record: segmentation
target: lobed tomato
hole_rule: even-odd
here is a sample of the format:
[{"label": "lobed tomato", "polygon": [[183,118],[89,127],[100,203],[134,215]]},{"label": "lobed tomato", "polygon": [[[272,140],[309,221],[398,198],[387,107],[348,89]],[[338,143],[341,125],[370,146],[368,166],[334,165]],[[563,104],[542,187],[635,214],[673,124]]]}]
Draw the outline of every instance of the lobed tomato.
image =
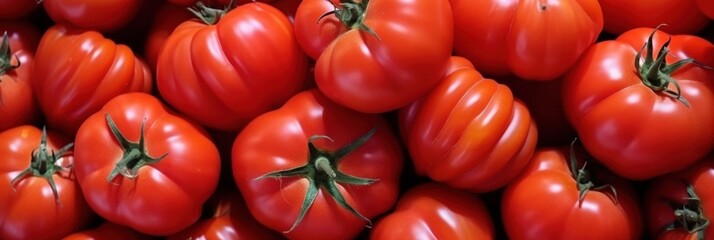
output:
[{"label": "lobed tomato", "polygon": [[29,124],[35,122],[39,119],[40,115],[39,107],[33,94],[30,79],[31,67],[33,62],[35,50],[39,42],[40,34],[36,28],[28,23],[21,21],[0,21],[0,32],[4,33],[3,38],[0,42],[0,131],[25,124]]},{"label": "lobed tomato", "polygon": [[[663,24],[668,25],[662,29],[672,34],[692,34],[696,33],[705,27],[710,20],[699,8],[696,2],[700,0],[650,0],[646,1],[642,0],[629,1],[613,0],[599,0],[605,21],[604,30],[610,33],[618,35],[636,28],[653,28]],[[703,0],[706,1],[711,2],[711,0]]]},{"label": "lobed tomato", "polygon": [[134,16],[138,10],[142,2],[141,0],[103,0],[99,1],[95,0],[43,0],[42,2],[45,10],[55,23],[74,26],[82,29],[103,32],[107,32],[119,29],[130,21]]}]

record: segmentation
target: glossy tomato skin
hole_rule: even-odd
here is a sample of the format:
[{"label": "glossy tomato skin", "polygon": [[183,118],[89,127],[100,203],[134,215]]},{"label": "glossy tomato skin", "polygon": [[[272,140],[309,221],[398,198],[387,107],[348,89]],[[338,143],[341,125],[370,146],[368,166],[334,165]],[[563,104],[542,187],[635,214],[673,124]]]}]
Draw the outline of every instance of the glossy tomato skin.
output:
[{"label": "glossy tomato skin", "polygon": [[43,5],[45,10],[55,23],[71,25],[82,29],[99,31],[100,32],[107,32],[119,29],[130,21],[134,16],[141,5],[142,0],[104,0],[100,1],[84,0],[43,0]]},{"label": "glossy tomato skin", "polygon": [[21,21],[0,21],[0,33],[7,32],[10,46],[12,54],[11,58],[14,65],[20,66],[11,70],[6,70],[5,74],[0,74],[0,131],[25,124],[29,124],[35,122],[39,119],[40,113],[39,107],[34,97],[30,81],[30,74],[34,57],[35,50],[39,42],[40,36],[39,30],[27,22]]},{"label": "glossy tomato skin", "polygon": [[[671,76],[681,86],[681,96],[689,102],[689,108],[675,98],[655,91],[644,85],[634,65],[636,54],[643,46],[654,29],[648,28],[639,28],[624,33],[615,40],[600,42],[588,50],[565,78],[563,97],[566,115],[578,134],[585,148],[597,159],[617,174],[626,178],[640,180],[646,179],[683,169],[706,155],[714,145],[714,112],[711,107],[714,103],[714,84],[710,81],[714,76],[714,71],[705,69],[694,64],[689,64],[674,72]],[[658,30],[654,35],[654,50],[659,49],[666,40],[671,36],[672,40],[666,62],[673,63],[681,59],[692,58],[708,66],[714,66],[714,45],[701,38],[689,35],[677,35],[673,36]]]},{"label": "glossy tomato skin", "polygon": [[128,92],[150,92],[153,84],[150,70],[144,62],[136,57],[128,46],[114,43],[97,32],[72,29],[63,25],[55,25],[46,31],[41,40],[35,56],[31,78],[32,86],[42,111],[46,118],[47,124],[68,135],[74,135],[81,124],[87,117],[97,111],[108,101],[115,96]]},{"label": "glossy tomato skin", "polygon": [[[502,76],[514,74],[521,78],[531,80],[552,80],[564,74],[577,60],[584,51],[595,42],[603,27],[603,15],[597,0],[561,0],[549,1],[527,0],[510,0],[502,1],[494,0],[482,1],[460,0],[450,0],[454,13],[455,35],[454,49],[456,54],[467,58],[484,74],[494,76]],[[554,23],[561,23],[556,27],[552,27]]]},{"label": "glossy tomato skin", "polygon": [[[374,34],[358,29],[351,29],[341,34],[329,43],[316,61],[315,78],[318,88],[330,99],[342,105],[358,111],[370,113],[381,113],[397,109],[413,101],[434,86],[444,74],[453,47],[453,19],[448,0],[418,1],[399,1],[371,0],[367,5],[363,24],[372,30]],[[318,37],[330,36],[335,31],[335,15],[329,15],[319,22],[316,29],[303,30],[298,27],[300,23],[307,26],[315,26],[316,17],[304,19],[299,18],[300,9],[307,4],[318,4],[325,6],[319,0],[302,2],[296,15],[296,32],[306,31],[307,35]]]},{"label": "glossy tomato skin", "polygon": [[669,0],[635,1],[599,0],[603,13],[605,21],[604,30],[612,34],[618,35],[635,28],[640,28],[644,27],[653,28],[661,24],[666,24],[668,26],[661,28],[671,34],[693,34],[704,28],[708,24],[709,20],[705,14],[699,9],[696,0]]},{"label": "glossy tomato skin", "polygon": [[35,1],[17,0],[4,0],[0,2],[0,19],[15,19],[20,18],[26,16],[32,12],[37,9],[38,5]]},{"label": "glossy tomato skin", "polygon": [[526,106],[514,97],[508,87],[480,75],[467,60],[461,57],[453,57],[447,74],[435,88],[418,100],[400,110],[400,123],[403,140],[406,144],[417,173],[427,176],[433,180],[444,183],[457,188],[480,192],[492,191],[502,187],[517,176],[526,165],[535,149],[538,132]]},{"label": "glossy tomato skin", "polygon": [[713,19],[714,19],[714,1],[704,0],[695,0],[696,3],[699,7],[700,11],[710,18]]},{"label": "glossy tomato skin", "polygon": [[401,196],[393,212],[386,215],[377,222],[370,232],[370,239],[376,240],[389,239],[495,239],[494,227],[489,213],[481,199],[472,194],[433,182],[429,182],[413,187]]},{"label": "glossy tomato skin", "polygon": [[[691,196],[687,192],[688,185],[691,185],[699,200],[700,205],[703,211],[703,216],[711,221],[714,216],[714,189],[711,187],[714,183],[714,156],[710,155],[697,163],[697,164],[678,172],[659,177],[650,182],[644,196],[644,211],[646,215],[649,236],[653,239],[697,239],[697,234],[692,234],[680,227],[670,231],[666,231],[667,226],[678,221],[674,214],[675,207],[680,208],[686,203]],[[705,239],[710,239],[714,234],[714,229],[710,225],[703,230]]]},{"label": "glossy tomato skin", "polygon": [[73,233],[62,238],[62,240],[123,240],[127,239],[136,240],[146,240],[155,239],[154,237],[140,233],[128,227],[120,225],[110,222],[102,222],[98,227],[77,232]]},{"label": "glossy tomato skin", "polygon": [[[22,125],[3,131],[0,135],[0,155],[4,164],[0,164],[0,215],[0,239],[57,239],[83,228],[92,220],[93,215],[83,196],[75,177],[71,170],[59,171],[51,176],[54,181],[61,206],[57,202],[50,185],[45,178],[29,175],[15,183],[15,192],[10,182],[30,166],[32,153],[37,150],[41,142],[42,130],[30,125]],[[56,151],[69,143],[69,139],[50,129],[47,133],[47,148],[51,151]],[[70,167],[74,160],[73,154],[66,154],[58,160],[57,164],[63,167]]]},{"label": "glossy tomato skin", "polygon": [[195,17],[185,7],[168,2],[163,2],[158,8],[147,36],[144,47],[144,56],[152,71],[156,71],[157,60],[161,49],[167,39],[178,25]]},{"label": "glossy tomato skin", "polygon": [[[163,236],[175,233],[189,226],[197,220],[201,214],[203,203],[209,198],[216,188],[220,172],[220,157],[217,149],[202,127],[171,112],[154,96],[144,93],[127,93],[114,98],[84,122],[77,133],[75,143],[75,167],[78,181],[82,187],[83,193],[92,209],[108,221],[127,226],[146,234]],[[119,131],[129,142],[139,143],[143,125],[144,152],[148,157],[162,159],[154,163],[148,163],[142,166],[138,163],[134,163],[135,168],[128,166],[136,178],[130,178],[128,174],[123,173],[111,178],[112,170],[119,167],[125,150],[112,132],[107,117],[111,118]]]},{"label": "glossy tomato skin", "polygon": [[308,60],[296,42],[291,23],[284,14],[277,9],[264,3],[248,3],[231,10],[214,25],[207,25],[196,20],[188,21],[179,25],[167,40],[159,56],[157,67],[157,86],[162,97],[173,107],[207,127],[227,131],[237,131],[251,119],[260,114],[278,107],[291,96],[301,90],[306,79]]},{"label": "glossy tomato skin", "polygon": [[[253,216],[262,224],[276,231],[281,232],[288,230],[295,222],[308,187],[308,179],[295,177],[280,179],[255,179],[268,173],[293,168],[307,164],[308,154],[307,140],[316,135],[326,136],[333,140],[323,139],[315,140],[314,144],[320,149],[334,151],[353,141],[377,126],[376,132],[361,146],[344,157],[336,169],[352,176],[379,180],[369,185],[361,186],[337,183],[339,190],[349,204],[358,212],[370,219],[388,210],[396,201],[399,190],[399,176],[402,170],[403,158],[398,140],[381,115],[367,114],[354,111],[341,106],[329,100],[316,89],[300,92],[294,96],[279,109],[263,114],[252,121],[239,133],[233,145],[232,163],[234,178]],[[355,216],[337,204],[322,187],[318,192],[316,198],[297,228],[283,234],[290,239],[346,239],[353,238],[366,227],[367,222]]]},{"label": "glossy tomato skin", "polygon": [[639,239],[643,231],[638,196],[631,186],[625,181],[600,169],[594,168],[594,162],[588,162],[586,166],[592,178],[600,181],[600,185],[609,184],[617,191],[617,199],[608,186],[598,191],[593,189],[585,193],[582,204],[578,204],[579,192],[576,181],[570,171],[569,153],[567,149],[543,148],[536,151],[526,170],[505,188],[502,198],[501,207],[503,223],[509,238],[514,240],[529,239]]}]

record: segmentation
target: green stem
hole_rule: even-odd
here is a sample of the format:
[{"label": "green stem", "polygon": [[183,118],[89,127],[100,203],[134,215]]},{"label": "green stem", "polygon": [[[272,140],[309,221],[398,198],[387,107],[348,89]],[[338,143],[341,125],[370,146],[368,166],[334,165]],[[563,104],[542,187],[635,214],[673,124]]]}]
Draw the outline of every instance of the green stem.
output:
[{"label": "green stem", "polygon": [[145,145],[144,131],[145,125],[145,119],[142,123],[140,130],[140,138],[139,142],[131,142],[127,140],[122,133],[121,133],[109,114],[104,115],[113,135],[121,146],[124,152],[122,157],[115,165],[115,166],[107,177],[107,182],[111,182],[120,174],[129,179],[133,179],[137,177],[139,169],[143,166],[156,163],[160,161],[168,155],[168,152],[159,157],[151,157],[146,150]]},{"label": "green stem", "polygon": [[[21,63],[17,57],[12,54],[10,43],[7,31],[5,31],[1,42],[0,43],[0,75],[4,75],[9,72],[21,66]],[[17,61],[16,65],[12,63],[13,57],[14,56]]]},{"label": "green stem", "polygon": [[339,4],[335,4],[330,1],[334,6],[334,10],[328,12],[322,15],[318,18],[318,22],[325,17],[334,14],[340,21],[343,25],[350,29],[358,29],[366,32],[370,34],[375,37],[379,41],[381,41],[380,37],[369,27],[364,23],[367,11],[369,0],[364,0],[358,2],[354,0],[342,0]]}]

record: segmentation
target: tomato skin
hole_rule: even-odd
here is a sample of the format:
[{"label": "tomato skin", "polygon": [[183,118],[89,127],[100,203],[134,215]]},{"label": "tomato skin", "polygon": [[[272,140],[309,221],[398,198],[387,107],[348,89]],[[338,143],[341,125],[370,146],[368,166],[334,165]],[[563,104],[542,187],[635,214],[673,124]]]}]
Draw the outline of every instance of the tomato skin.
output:
[{"label": "tomato skin", "polygon": [[[670,76],[680,84],[682,97],[690,103],[689,108],[675,98],[656,92],[644,85],[634,65],[636,53],[640,50],[654,29],[648,28],[639,28],[624,33],[615,40],[600,42],[588,50],[565,78],[563,97],[566,115],[578,134],[585,148],[597,159],[617,174],[629,179],[642,180],[683,169],[706,155],[714,145],[714,112],[711,108],[714,104],[714,84],[710,81],[714,76],[714,72],[689,63],[675,72]],[[714,45],[701,38],[689,35],[671,35],[658,30],[654,35],[654,48],[657,52],[663,43],[671,36],[672,40],[666,60],[670,64],[681,59],[692,58],[706,65],[714,66]]]},{"label": "tomato skin", "polygon": [[435,239],[495,239],[494,227],[488,211],[482,200],[474,195],[436,183],[430,182],[413,187],[401,196],[395,208],[394,212],[390,213],[379,220],[372,229],[369,239],[424,239],[428,238]]},{"label": "tomato skin", "polygon": [[84,0],[43,0],[43,5],[45,10],[55,23],[72,25],[82,29],[99,31],[100,32],[108,32],[119,29],[130,21],[134,16],[138,10],[141,4],[142,0],[104,0],[100,1]]},{"label": "tomato skin", "polygon": [[153,237],[134,231],[133,229],[110,222],[104,222],[96,228],[85,230],[78,232],[66,236],[61,240],[121,240],[125,239],[138,240],[145,240],[154,239]]},{"label": "tomato skin", "polygon": [[[351,29],[341,34],[326,46],[316,63],[315,70],[315,78],[318,88],[330,99],[342,105],[358,111],[370,113],[381,113],[401,108],[425,93],[436,84],[443,75],[452,50],[453,42],[453,19],[448,1],[444,0],[422,1],[406,1],[372,0],[367,6],[363,23],[371,29],[379,37],[359,29]],[[325,26],[326,31],[331,31],[336,17],[331,15],[324,18],[318,27]],[[315,18],[299,19],[299,12],[296,16],[296,31],[300,32],[299,23],[315,24]],[[321,1],[303,1],[303,5]],[[306,32],[311,35],[314,30]],[[320,33],[318,37],[324,36]]]},{"label": "tomato skin", "polygon": [[[460,0],[449,0],[454,11],[455,35],[454,49],[457,55],[466,57],[475,65],[477,69],[487,75],[504,76],[513,74],[526,80],[552,80],[564,74],[577,60],[584,51],[595,42],[603,27],[603,16],[597,0],[556,0],[550,1],[526,0],[510,0],[504,1],[496,0],[482,1]],[[551,25],[556,22],[564,23],[555,28]]]},{"label": "tomato skin", "polygon": [[[11,181],[30,165],[32,153],[39,147],[43,131],[31,125],[22,125],[3,131],[0,135],[0,155],[4,164],[0,164],[0,200],[0,232],[0,239],[58,239],[68,234],[78,230],[89,224],[93,216],[92,212],[83,197],[73,173],[66,171],[59,171],[51,176],[56,185],[59,201],[62,205],[58,205],[49,183],[45,178],[29,175],[15,183],[15,192],[11,186]],[[50,129],[47,133],[47,148],[52,151],[56,151],[69,143],[69,139]],[[64,167],[70,166],[74,160],[73,154],[67,154],[58,160],[58,164]]]},{"label": "tomato skin", "polygon": [[[220,157],[217,149],[202,127],[173,113],[154,96],[136,92],[123,94],[114,98],[84,122],[77,133],[75,143],[75,171],[84,195],[92,209],[108,221],[127,226],[146,234],[163,236],[175,233],[191,225],[200,217],[203,203],[209,198],[216,188],[220,172]],[[107,114],[115,123],[118,130],[128,141],[136,143],[140,141],[141,127],[145,125],[144,133],[145,151],[149,157],[156,158],[168,154],[156,163],[148,163],[133,170],[137,177],[133,179],[121,174],[109,180],[110,173],[117,167],[125,151],[113,134],[106,119]]]},{"label": "tomato skin", "polygon": [[535,125],[525,105],[513,96],[509,88],[491,79],[486,79],[475,70],[465,58],[453,57],[449,71],[442,81],[423,97],[400,110],[400,122],[403,140],[406,144],[416,171],[438,182],[443,182],[451,186],[476,192],[488,192],[502,187],[517,176],[526,165],[535,149],[538,133]]},{"label": "tomato skin", "polygon": [[[47,30],[41,40],[35,56],[31,78],[33,89],[48,125],[68,135],[74,135],[81,124],[87,117],[97,111],[108,101],[115,96],[128,92],[150,92],[152,88],[152,81],[151,72],[143,61],[137,58],[128,46],[115,43],[105,38],[99,32],[75,30],[62,25],[55,25]],[[66,59],[61,62],[56,59]]]},{"label": "tomato skin", "polygon": [[0,74],[0,131],[25,124],[29,124],[37,121],[40,116],[40,112],[38,104],[33,95],[30,80],[31,67],[33,62],[35,50],[39,41],[40,35],[39,31],[33,26],[26,22],[20,21],[0,21],[0,32],[7,32],[11,51],[14,64],[20,64],[20,66],[3,74]]},{"label": "tomato skin", "polygon": [[[388,210],[396,201],[399,190],[399,177],[402,170],[403,158],[399,142],[381,115],[360,113],[343,107],[329,100],[319,90],[313,89],[299,93],[286,102],[280,109],[263,114],[252,121],[237,135],[232,150],[233,175],[251,213],[259,222],[271,229],[281,232],[290,229],[296,220],[308,186],[308,181],[304,178],[264,179],[255,180],[266,173],[298,167],[307,163],[308,150],[307,143],[309,138],[315,135],[325,135],[334,140],[321,139],[314,142],[316,147],[333,151],[356,139],[377,126],[376,132],[370,139],[358,148],[344,157],[336,169],[352,176],[379,180],[368,186],[345,185],[337,183],[339,190],[349,204],[358,212],[370,219]],[[368,224],[341,207],[321,188],[304,218],[292,231],[283,235],[291,239],[314,239],[318,237],[328,239],[345,239],[354,238]]]},{"label": "tomato skin", "polygon": [[[526,170],[514,181],[506,187],[502,197],[501,208],[504,226],[509,238],[514,240],[523,239],[639,239],[643,231],[641,215],[638,203],[637,194],[627,182],[603,171],[590,171],[592,177],[612,186],[617,191],[617,201],[612,200],[614,196],[608,186],[601,190],[591,190],[585,193],[581,207],[578,203],[579,191],[575,180],[569,169],[568,150],[552,148],[543,148],[536,151]],[[594,162],[589,162],[586,169],[594,169]]]},{"label": "tomato skin", "polygon": [[144,47],[144,55],[151,69],[155,71],[156,69],[158,58],[161,49],[167,39],[178,25],[195,17],[185,7],[167,2],[165,2],[160,5],[155,14],[152,25],[147,36]]},{"label": "tomato skin", "polygon": [[248,3],[237,7],[226,14],[214,25],[208,25],[194,20],[185,22],[178,26],[167,40],[159,56],[157,67],[157,86],[162,97],[173,107],[207,127],[227,131],[237,131],[251,119],[260,114],[278,107],[291,96],[302,90],[306,77],[308,60],[296,42],[290,21],[277,9],[265,3]]},{"label": "tomato skin", "polygon": [[695,0],[696,3],[701,11],[707,16],[712,19],[714,19],[714,1],[704,0]]},{"label": "tomato skin", "polygon": [[38,4],[34,1],[18,0],[4,0],[0,2],[0,18],[5,20],[10,19],[16,19],[21,18],[28,15],[38,8]]},{"label": "tomato skin", "polygon": [[604,30],[612,34],[618,35],[635,28],[654,28],[661,24],[668,24],[662,29],[672,34],[693,34],[704,28],[708,24],[709,20],[700,10],[694,0],[663,0],[641,1],[600,0],[599,0],[603,13],[605,21]]}]

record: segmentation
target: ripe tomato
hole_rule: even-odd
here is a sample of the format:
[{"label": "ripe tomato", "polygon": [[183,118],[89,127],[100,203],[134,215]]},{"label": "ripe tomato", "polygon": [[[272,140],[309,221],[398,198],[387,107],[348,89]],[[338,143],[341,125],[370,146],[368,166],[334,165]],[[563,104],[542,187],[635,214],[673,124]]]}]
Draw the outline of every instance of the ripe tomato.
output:
[{"label": "ripe tomato", "polygon": [[90,115],[97,111],[108,101],[115,96],[128,92],[150,92],[152,87],[151,73],[146,64],[137,58],[128,46],[114,43],[97,32],[72,29],[62,25],[55,25],[47,30],[41,40],[36,54],[31,77],[31,81],[33,89],[48,125],[68,135],[73,136],[83,121]]},{"label": "ripe tomato", "polygon": [[77,133],[75,143],[75,171],[84,195],[92,209],[108,221],[127,226],[146,234],[155,235],[167,235],[175,233],[191,225],[200,217],[203,203],[209,198],[216,188],[220,171],[220,158],[217,148],[201,127],[172,113],[154,96],[144,93],[134,93],[121,94],[112,99],[100,110],[88,118],[82,125]]},{"label": "ripe tomato", "polygon": [[156,65],[159,53],[166,40],[178,25],[194,17],[185,7],[170,3],[171,2],[163,2],[159,7],[155,13],[152,24],[149,31],[145,42],[144,51],[144,55],[151,70],[156,71]]},{"label": "ripe tomato", "polygon": [[464,57],[452,57],[448,73],[441,82],[423,97],[400,110],[400,121],[402,136],[417,172],[439,182],[443,182],[454,187],[479,192],[488,192],[502,187],[516,177],[527,164],[535,148],[537,140],[537,130],[526,106],[514,97],[508,87],[481,76]]},{"label": "ripe tomato", "polygon": [[0,24],[0,33],[8,34],[0,42],[0,131],[25,124],[29,124],[38,120],[40,115],[39,107],[32,92],[30,81],[30,74],[35,50],[39,41],[40,35],[39,31],[33,26],[28,23],[20,21],[2,21]]},{"label": "ripe tomato", "polygon": [[494,227],[488,211],[481,199],[474,195],[436,183],[431,182],[419,185],[409,190],[401,196],[393,212],[386,215],[376,223],[370,234],[370,239],[376,240],[385,239],[423,239],[427,236],[433,239],[478,239],[483,240],[495,238]]},{"label": "ripe tomato", "polygon": [[663,29],[672,34],[693,34],[704,28],[708,24],[709,19],[699,8],[695,0],[638,0],[632,1],[610,0],[599,0],[603,13],[605,21],[604,30],[610,33],[618,35],[632,29],[644,27],[653,28],[663,24],[668,24]]},{"label": "ripe tomato", "polygon": [[577,60],[586,49],[595,42],[603,27],[603,16],[597,0],[555,0],[549,1],[527,0],[493,0],[483,1],[461,0],[450,0],[454,12],[455,30],[454,50],[456,54],[468,58],[483,74],[501,76],[513,74],[521,78],[531,80],[551,80],[565,73]]},{"label": "ripe tomato", "polygon": [[370,219],[388,210],[395,203],[399,190],[399,177],[402,170],[403,158],[399,142],[381,115],[360,113],[343,107],[331,101],[316,89],[299,93],[286,102],[281,108],[264,114],[254,119],[237,135],[232,150],[232,167],[235,180],[252,214],[260,223],[276,231],[281,231],[290,239],[344,239],[353,238],[369,223]]},{"label": "ripe tomato", "polygon": [[714,19],[714,1],[708,0],[695,0],[696,3],[701,11],[710,18]]},{"label": "ripe tomato", "polygon": [[44,9],[55,23],[75,26],[82,29],[103,32],[108,32],[118,29],[128,23],[134,16],[138,10],[141,4],[142,0],[103,0],[99,1],[95,0],[43,0]]},{"label": "ripe tomato", "polygon": [[211,25],[195,20],[185,22],[179,25],[166,41],[157,61],[157,86],[162,97],[173,107],[204,125],[211,128],[228,131],[237,131],[249,121],[260,114],[278,107],[294,94],[301,90],[306,78],[308,59],[297,44],[290,22],[285,15],[275,8],[265,3],[248,3],[230,10]]},{"label": "ripe tomato", "polygon": [[381,113],[402,107],[426,92],[437,83],[444,73],[453,46],[453,17],[447,0],[412,1],[373,0],[369,1],[349,0],[345,1],[305,0],[298,7],[295,19],[295,29],[298,41],[309,56],[316,60],[315,75],[317,86],[331,100],[355,110],[370,113]]},{"label": "ripe tomato", "polygon": [[92,212],[83,197],[72,170],[73,158],[71,149],[72,145],[67,138],[52,131],[47,132],[30,125],[23,125],[6,130],[0,133],[0,154],[3,162],[0,166],[0,220],[0,239],[58,239],[82,228],[89,223],[93,216]]},{"label": "ripe tomato", "polygon": [[502,219],[509,238],[514,240],[525,239],[640,239],[643,230],[637,194],[627,182],[596,167],[595,162],[580,163],[566,150],[550,148],[544,148],[536,151],[526,170],[514,181],[508,184],[502,196]]},{"label": "ripe tomato", "polygon": [[[682,171],[659,177],[650,182],[644,197],[645,201],[644,208],[647,221],[648,231],[652,239],[711,239],[714,234],[714,227],[711,226],[711,222],[714,218],[714,174],[714,156],[710,156]],[[696,238],[702,235],[706,238]]]},{"label": "ripe tomato", "polygon": [[[694,59],[705,65],[714,66],[714,45],[701,38],[689,35],[672,35],[650,28],[637,28],[622,34],[617,39],[598,43],[588,50],[565,78],[563,94],[566,115],[578,134],[588,152],[617,174],[630,179],[643,180],[685,168],[709,153],[714,145],[714,92],[714,70],[704,68],[695,63],[679,62],[685,59]],[[666,55],[664,62],[654,60],[659,58]]]},{"label": "ripe tomato", "polygon": [[114,223],[110,222],[104,222],[96,228],[81,231],[66,236],[61,240],[129,240],[146,240],[153,239],[151,236],[145,235],[125,226],[118,225]]},{"label": "ripe tomato", "polygon": [[4,0],[0,2],[0,19],[15,19],[23,17],[29,14],[39,7],[37,1],[19,0]]}]

